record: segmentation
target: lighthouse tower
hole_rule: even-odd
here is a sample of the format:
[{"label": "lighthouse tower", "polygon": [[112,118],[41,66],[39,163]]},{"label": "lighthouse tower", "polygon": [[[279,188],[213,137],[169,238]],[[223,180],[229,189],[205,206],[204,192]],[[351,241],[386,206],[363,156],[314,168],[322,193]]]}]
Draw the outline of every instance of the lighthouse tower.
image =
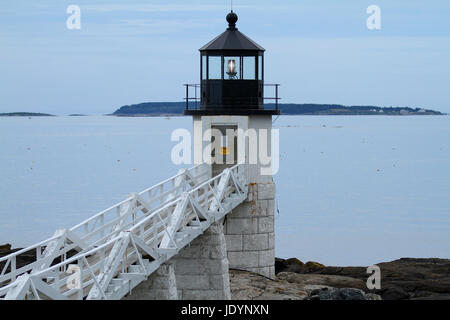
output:
[{"label": "lighthouse tower", "polygon": [[[236,25],[238,17],[232,10],[227,16],[228,27],[226,31],[200,49],[201,66],[200,71],[201,85],[186,85],[186,106],[185,115],[193,116],[194,136],[194,160],[196,164],[209,163],[211,178],[220,173],[225,169],[244,162],[246,170],[242,174],[246,174],[249,185],[249,196],[247,201],[228,214],[223,222],[226,241],[229,268],[254,272],[270,278],[275,278],[274,233],[274,212],[275,186],[272,175],[278,169],[278,149],[277,136],[272,129],[272,116],[281,114],[278,108],[278,85],[268,85],[264,83],[264,55],[265,49],[239,31]],[[272,86],[273,97],[265,98],[264,91],[267,86]],[[271,104],[272,108],[265,108],[264,99],[275,99],[275,103]],[[189,97],[193,87],[195,91],[195,98]]]}]

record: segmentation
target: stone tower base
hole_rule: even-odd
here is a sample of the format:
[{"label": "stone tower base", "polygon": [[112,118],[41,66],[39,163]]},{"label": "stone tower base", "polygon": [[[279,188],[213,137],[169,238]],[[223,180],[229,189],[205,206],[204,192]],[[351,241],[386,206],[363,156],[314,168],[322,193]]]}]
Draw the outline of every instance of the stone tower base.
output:
[{"label": "stone tower base", "polygon": [[171,259],[175,267],[176,280],[178,292],[178,296],[180,300],[230,300],[231,297],[227,255],[225,238],[223,230],[223,220],[212,225],[209,229],[181,251],[178,255]]},{"label": "stone tower base", "polygon": [[273,181],[266,183],[254,183],[249,185],[249,196],[247,200],[226,217],[225,232],[227,247],[227,252],[229,267],[233,269],[245,270],[259,274],[271,279],[275,279],[274,226],[275,196],[275,185]]},{"label": "stone tower base", "polygon": [[130,295],[126,296],[123,300],[178,300],[178,295],[175,276],[174,267],[172,263],[167,263],[163,265],[145,281],[140,284],[134,289]]},{"label": "stone tower base", "polygon": [[163,265],[145,281],[139,285],[127,296],[122,300],[231,300],[229,270],[223,224],[223,219],[222,221],[212,224],[209,229],[181,251],[167,263]]}]

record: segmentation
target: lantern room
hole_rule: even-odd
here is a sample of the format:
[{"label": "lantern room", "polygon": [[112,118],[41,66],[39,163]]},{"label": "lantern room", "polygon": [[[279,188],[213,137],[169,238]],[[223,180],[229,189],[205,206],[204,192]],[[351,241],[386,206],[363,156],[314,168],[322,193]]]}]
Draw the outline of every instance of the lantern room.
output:
[{"label": "lantern room", "polygon": [[[276,109],[270,110],[264,110],[264,100],[269,98],[264,98],[264,55],[265,49],[239,31],[236,25],[239,17],[232,10],[227,16],[228,27],[226,31],[200,49],[200,85],[186,85],[186,106],[185,115],[248,115],[253,114],[276,115],[280,113],[278,109],[278,85],[273,85],[275,89],[275,97],[271,98],[275,100]],[[190,97],[190,88],[195,90],[195,97]],[[192,101],[200,102],[198,108],[193,107]]]}]

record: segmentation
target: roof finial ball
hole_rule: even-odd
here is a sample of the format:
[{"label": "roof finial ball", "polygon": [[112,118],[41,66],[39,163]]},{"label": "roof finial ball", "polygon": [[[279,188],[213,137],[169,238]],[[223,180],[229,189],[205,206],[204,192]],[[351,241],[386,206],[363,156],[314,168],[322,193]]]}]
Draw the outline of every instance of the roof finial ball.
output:
[{"label": "roof finial ball", "polygon": [[236,22],[238,21],[238,17],[236,13],[232,12],[234,11],[232,9],[231,11],[227,16],[226,18],[228,23],[229,23],[229,28],[231,29],[235,29],[236,27]]}]

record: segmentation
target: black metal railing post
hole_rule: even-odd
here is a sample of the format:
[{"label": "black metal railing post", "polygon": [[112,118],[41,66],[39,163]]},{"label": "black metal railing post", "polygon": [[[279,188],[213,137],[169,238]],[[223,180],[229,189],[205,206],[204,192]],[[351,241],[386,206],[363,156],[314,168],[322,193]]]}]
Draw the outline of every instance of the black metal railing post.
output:
[{"label": "black metal railing post", "polygon": [[[186,98],[183,100],[186,100],[186,110],[189,110],[189,103],[191,100],[194,101],[195,104],[193,108],[196,109],[198,109],[199,104],[200,100],[199,94],[197,90],[201,88],[200,84],[185,84],[186,90]],[[193,87],[195,91],[194,95],[195,96],[191,98],[190,95],[189,88]]]},{"label": "black metal railing post", "polygon": [[189,110],[189,86],[188,84],[184,85],[186,86],[186,110]]},{"label": "black metal railing post", "polygon": [[278,110],[278,99],[279,101],[278,94],[278,90],[279,84],[276,84],[275,88],[276,86],[276,110]]},{"label": "black metal railing post", "polygon": [[194,85],[195,93],[195,101],[194,99],[195,103],[195,108],[198,109],[197,106],[198,108],[197,101],[198,101],[197,96],[197,85]]},{"label": "black metal railing post", "polygon": [[281,100],[281,98],[279,98],[279,88],[280,84],[264,84],[265,87],[275,87],[275,93],[274,97],[263,97],[264,100],[275,100],[275,106],[276,110],[279,110],[279,100]]}]

